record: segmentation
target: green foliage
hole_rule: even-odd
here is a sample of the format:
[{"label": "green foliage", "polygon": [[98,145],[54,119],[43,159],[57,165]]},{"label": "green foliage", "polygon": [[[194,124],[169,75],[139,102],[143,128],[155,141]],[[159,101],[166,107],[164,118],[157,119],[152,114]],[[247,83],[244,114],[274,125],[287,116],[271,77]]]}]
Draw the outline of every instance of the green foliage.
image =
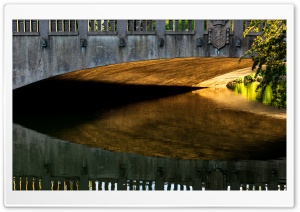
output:
[{"label": "green foliage", "polygon": [[244,77],[244,82],[247,83],[255,81],[255,79],[250,75],[248,75]]},{"label": "green foliage", "polygon": [[[243,82],[241,78],[234,80],[226,85],[227,87],[228,88],[241,95],[249,100],[262,102],[263,104],[270,105],[274,105],[273,94],[272,88],[272,84],[269,84],[263,92],[262,91],[261,89],[256,89],[259,84],[259,82]],[[277,90],[278,89],[282,89],[282,86],[278,86]]]},{"label": "green foliage", "polygon": [[[184,31],[188,30],[188,20],[179,20],[178,29],[180,31]],[[169,21],[170,20],[166,20],[165,24],[165,28],[166,30],[170,30]],[[192,24],[190,25],[192,25],[192,29],[190,30],[194,30],[194,20],[192,20]],[[175,29],[175,20],[173,20],[173,29]],[[182,29],[182,24],[184,21],[184,29]]]},{"label": "green foliage", "polygon": [[243,54],[238,61],[247,56],[251,56],[253,61],[252,71],[256,69],[256,73],[255,77],[262,76],[263,78],[257,89],[261,89],[263,92],[271,83],[273,95],[272,103],[279,108],[286,108],[286,46],[286,29],[287,29],[285,20],[252,20],[248,28],[244,32],[244,37],[250,32],[258,32],[261,25],[262,27],[262,34],[254,39],[253,43],[250,49]]}]

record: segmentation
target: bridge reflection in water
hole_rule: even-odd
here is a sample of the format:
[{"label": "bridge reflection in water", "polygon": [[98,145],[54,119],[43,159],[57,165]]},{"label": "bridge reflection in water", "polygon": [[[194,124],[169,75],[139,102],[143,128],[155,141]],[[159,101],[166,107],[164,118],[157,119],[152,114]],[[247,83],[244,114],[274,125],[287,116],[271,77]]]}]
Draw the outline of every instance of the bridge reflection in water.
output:
[{"label": "bridge reflection in water", "polygon": [[286,158],[275,160],[242,160],[238,161],[196,160],[185,160],[170,158],[166,158],[143,156],[132,153],[113,152],[97,148],[92,148],[85,145],[71,143],[39,133],[14,123],[13,127],[14,133],[13,156],[13,190],[88,190],[105,191],[128,190],[144,190],[148,191],[159,190],[185,191],[202,190],[286,190]]},{"label": "bridge reflection in water", "polygon": [[13,96],[13,189],[18,190],[104,190],[226,190],[284,190],[286,183],[286,116],[284,111],[255,102],[250,102],[227,89],[212,90],[178,86],[154,86],[96,82],[81,82],[69,80],[50,79],[24,88],[15,90]]}]

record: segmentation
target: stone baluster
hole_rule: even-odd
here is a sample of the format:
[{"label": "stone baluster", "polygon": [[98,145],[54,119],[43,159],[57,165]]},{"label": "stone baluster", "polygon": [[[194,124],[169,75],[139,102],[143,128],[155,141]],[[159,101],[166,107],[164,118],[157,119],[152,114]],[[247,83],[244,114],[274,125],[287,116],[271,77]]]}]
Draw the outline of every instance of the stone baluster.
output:
[{"label": "stone baluster", "polygon": [[95,180],[94,185],[94,190],[98,191],[99,189],[99,181],[97,180]]},{"label": "stone baluster", "polygon": [[129,182],[129,190],[132,191],[133,189],[133,180],[129,180],[128,184]]},{"label": "stone baluster", "polygon": [[148,29],[149,31],[153,31],[153,20],[149,20],[148,23]]},{"label": "stone baluster", "polygon": [[70,31],[75,32],[76,30],[76,21],[74,20],[70,20]]},{"label": "stone baluster", "polygon": [[36,20],[31,20],[31,28],[32,32],[37,32],[38,30],[38,21]]},{"label": "stone baluster", "polygon": [[61,191],[64,190],[64,179],[60,177],[58,181],[57,180],[58,189],[56,189]]},{"label": "stone baluster", "polygon": [[136,185],[136,190],[140,190],[141,189],[140,185],[140,181],[138,180],[136,180],[135,187]]},{"label": "stone baluster", "polygon": [[13,177],[13,183],[12,187],[13,185],[12,190],[15,191],[16,189],[16,179],[17,178]]},{"label": "stone baluster", "polygon": [[181,24],[181,31],[186,31],[185,26],[185,20],[180,20],[182,21]]},{"label": "stone baluster", "polygon": [[25,20],[25,28],[24,32],[31,32],[31,26],[30,28],[31,25],[30,20]]},{"label": "stone baluster", "polygon": [[110,31],[114,32],[115,30],[115,20],[111,20],[109,21],[110,25]]},{"label": "stone baluster", "polygon": [[70,191],[74,190],[74,183],[71,179],[69,182],[69,189]]},{"label": "stone baluster", "polygon": [[88,183],[88,190],[91,191],[95,188],[94,187],[92,180],[89,180]]},{"label": "stone baluster", "polygon": [[108,31],[108,20],[104,20],[103,26],[104,24],[104,29],[102,30],[107,31]]},{"label": "stone baluster", "polygon": [[134,21],[133,20],[129,20],[128,23],[128,31],[133,32],[134,30]]},{"label": "stone baluster", "polygon": [[258,27],[259,30],[257,31],[262,32],[263,27],[263,23],[260,23]]},{"label": "stone baluster", "polygon": [[146,181],[142,181],[142,190],[144,190],[145,192],[146,188]]},{"label": "stone baluster", "polygon": [[108,187],[109,183],[108,181],[103,182],[105,183],[105,185],[104,189],[107,191],[108,191]]},{"label": "stone baluster", "polygon": [[26,184],[27,178],[26,177],[22,177],[22,179],[20,176],[20,180],[21,184],[20,186],[21,190],[25,191],[26,189]]},{"label": "stone baluster", "polygon": [[56,20],[51,20],[50,23],[50,31],[52,32],[56,32]]},{"label": "stone baluster", "polygon": [[114,191],[115,190],[115,186],[116,184],[115,180],[112,180],[111,183],[111,191]]},{"label": "stone baluster", "polygon": [[20,177],[14,177],[15,186],[15,190],[18,190],[16,191],[21,190],[21,183],[20,185],[21,182]]},{"label": "stone baluster", "polygon": [[36,179],[34,178],[30,178],[32,177],[28,178],[28,186],[29,184],[28,189],[30,190],[34,190],[32,191],[36,190]]},{"label": "stone baluster", "polygon": [[102,24],[101,20],[97,20],[97,30],[95,27],[95,31],[100,31],[98,32],[102,31]]},{"label": "stone baluster", "polygon": [[176,191],[180,191],[181,189],[181,184],[177,183],[175,184],[176,190]]},{"label": "stone baluster", "polygon": [[245,29],[247,29],[250,25],[251,20],[250,22],[250,20],[246,20],[245,23]]},{"label": "stone baluster", "polygon": [[66,190],[64,191],[68,190],[67,181],[65,179],[62,183],[63,190]]},{"label": "stone baluster", "polygon": [[169,20],[169,30],[172,31],[173,31],[173,20]]},{"label": "stone baluster", "polygon": [[193,29],[192,22],[193,24],[192,20],[188,20],[188,31],[192,31]]},{"label": "stone baluster", "polygon": [[141,26],[142,31],[147,31],[147,21],[146,20],[142,20],[142,28]]},{"label": "stone baluster", "polygon": [[169,181],[167,184],[167,190],[170,191],[171,189],[171,183]]},{"label": "stone baluster", "polygon": [[25,29],[24,20],[19,20],[18,22],[19,28],[18,32],[25,32]]},{"label": "stone baluster", "polygon": [[21,190],[22,189],[21,184],[22,186],[22,182],[21,177],[17,177],[15,178],[16,186],[16,190]]},{"label": "stone baluster", "polygon": [[141,31],[141,27],[140,29],[141,25],[141,21],[139,20],[134,21],[136,22],[135,31]]},{"label": "stone baluster", "polygon": [[63,30],[63,21],[61,20],[57,20],[57,30],[58,32],[62,32]]},{"label": "stone baluster", "polygon": [[89,22],[90,26],[90,31],[93,32],[95,31],[95,21],[94,20],[90,20]]},{"label": "stone baluster", "polygon": [[18,32],[17,26],[18,24],[17,25],[17,20],[13,20],[12,29],[13,32]]},{"label": "stone baluster", "polygon": [[65,32],[69,32],[70,30],[70,21],[68,20],[64,20],[64,30]]},{"label": "stone baluster", "polygon": [[175,31],[178,32],[179,30],[179,20],[175,20]]}]

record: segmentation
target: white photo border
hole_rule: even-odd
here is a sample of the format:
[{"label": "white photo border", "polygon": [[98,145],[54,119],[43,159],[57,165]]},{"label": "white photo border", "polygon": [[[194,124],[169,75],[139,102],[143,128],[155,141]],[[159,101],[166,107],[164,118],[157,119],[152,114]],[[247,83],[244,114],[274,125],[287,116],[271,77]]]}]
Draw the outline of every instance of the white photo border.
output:
[{"label": "white photo border", "polygon": [[[292,207],[294,203],[294,122],[294,25],[294,6],[290,4],[199,4],[195,3],[189,4],[108,4],[6,4],[4,8],[4,100],[4,170],[4,206],[9,207]],[[154,20],[161,19],[280,19],[286,19],[288,24],[287,43],[287,76],[288,83],[287,90],[288,95],[287,114],[287,191],[246,192],[234,191],[212,191],[172,192],[155,191],[151,192],[134,192],[120,191],[116,192],[72,191],[59,192],[45,191],[12,191],[12,29],[12,19],[148,19],[150,18]]]}]

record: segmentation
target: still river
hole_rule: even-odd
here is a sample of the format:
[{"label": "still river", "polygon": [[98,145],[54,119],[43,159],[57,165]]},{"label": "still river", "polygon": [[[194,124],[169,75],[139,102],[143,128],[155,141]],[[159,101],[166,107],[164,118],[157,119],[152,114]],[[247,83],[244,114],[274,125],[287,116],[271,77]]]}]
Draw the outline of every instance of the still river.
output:
[{"label": "still river", "polygon": [[271,106],[248,100],[226,88],[214,89],[199,89],[187,87],[163,86],[149,86],[49,80],[45,80],[13,91],[13,163],[14,189],[73,190],[197,190],[205,189],[210,190],[243,189],[257,190],[262,189],[283,189],[286,184],[286,112]]}]

